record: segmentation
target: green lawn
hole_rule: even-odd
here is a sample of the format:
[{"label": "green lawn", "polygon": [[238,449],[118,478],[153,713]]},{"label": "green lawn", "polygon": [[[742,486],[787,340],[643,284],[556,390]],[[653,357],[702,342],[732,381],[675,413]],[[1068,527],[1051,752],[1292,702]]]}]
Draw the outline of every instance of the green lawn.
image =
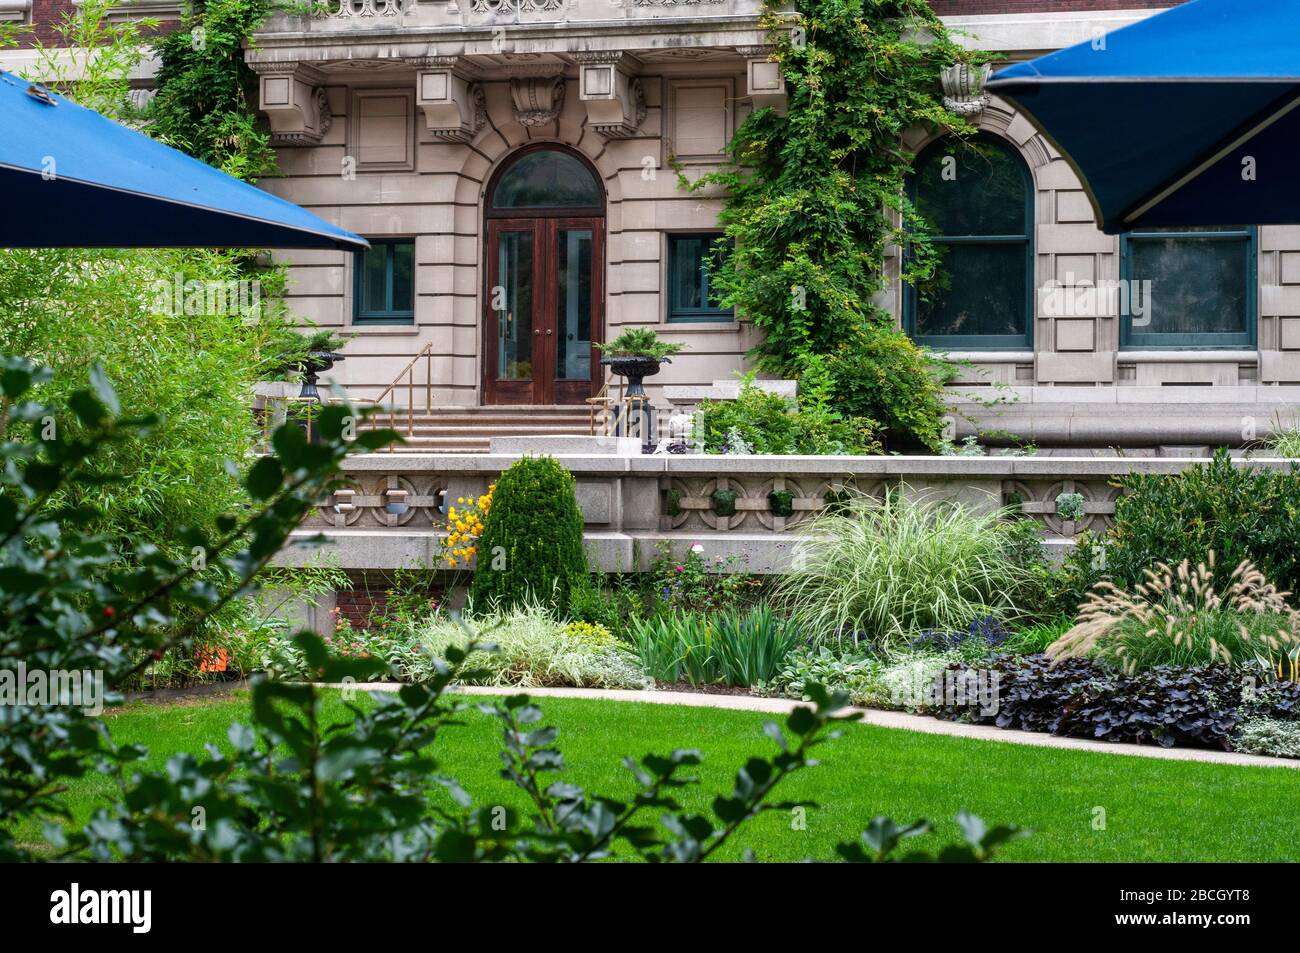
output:
[{"label": "green lawn", "polygon": [[[1300,779],[1293,770],[1187,763],[949,738],[850,724],[842,738],[819,749],[822,763],[791,779],[781,798],[812,799],[821,805],[808,813],[806,830],[793,830],[788,816],[772,814],[750,824],[731,845],[730,860],[751,846],[761,860],[831,859],[834,843],[854,837],[873,814],[888,814],[900,821],[927,816],[945,839],[956,837],[953,815],[963,806],[992,823],[1014,823],[1035,829],[1034,836],[1004,848],[1001,859],[1023,861],[1283,861],[1300,859],[1290,817]],[[559,744],[569,763],[567,779],[614,797],[630,791],[620,757],[694,746],[703,750],[702,786],[685,796],[698,810],[716,793],[729,789],[732,771],[750,754],[769,750],[771,743],[761,732],[764,714],[673,706],[565,699],[542,699],[547,722],[561,728]],[[109,717],[115,738],[150,745],[155,763],[180,750],[199,753],[207,740],[224,746],[227,726],[246,712],[247,695],[215,702],[171,706],[137,705]],[[474,713],[466,726],[443,736],[444,772],[456,776],[479,803],[523,803],[512,787],[498,778],[498,730],[496,720]],[[76,784],[72,797],[79,815],[114,792],[105,778],[94,777]],[[1093,829],[1096,808],[1105,810],[1105,829]],[[344,712],[334,696],[325,709],[332,717]],[[913,843],[933,846],[936,834]]]}]

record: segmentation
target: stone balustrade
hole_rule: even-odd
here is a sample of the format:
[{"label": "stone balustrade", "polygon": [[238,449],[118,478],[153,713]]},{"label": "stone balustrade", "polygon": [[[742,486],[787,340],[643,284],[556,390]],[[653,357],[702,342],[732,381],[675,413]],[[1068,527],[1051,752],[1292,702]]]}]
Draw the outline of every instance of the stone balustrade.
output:
[{"label": "stone balustrade", "polygon": [[[556,453],[556,458],[574,474],[592,565],[608,573],[643,570],[665,543],[679,553],[699,541],[713,557],[735,556],[757,573],[779,572],[788,566],[801,526],[839,494],[855,492],[879,495],[892,486],[909,495],[957,500],[978,508],[1011,507],[1042,524],[1047,545],[1060,551],[1082,530],[1102,531],[1112,522],[1118,490],[1112,478],[1128,473],[1173,473],[1207,462],[1202,458],[730,456],[628,454],[626,442],[594,437],[600,452]],[[323,534],[344,569],[389,569],[404,566],[438,566],[448,507],[462,497],[480,496],[532,438],[511,438],[514,451],[483,454],[368,454],[349,457],[343,472],[348,484],[321,502],[297,536]],[[1070,520],[1056,514],[1060,494],[1077,494],[1083,498],[1082,513]],[[312,558],[310,549],[292,546],[278,557],[281,565],[298,565]],[[1276,459],[1253,459],[1236,465],[1285,470],[1293,463]]]},{"label": "stone balustrade", "polygon": [[281,11],[268,20],[262,33],[382,31],[436,29],[442,31],[488,27],[515,27],[536,24],[614,24],[635,21],[742,17],[756,21],[763,7],[759,0],[318,0],[310,12]]}]

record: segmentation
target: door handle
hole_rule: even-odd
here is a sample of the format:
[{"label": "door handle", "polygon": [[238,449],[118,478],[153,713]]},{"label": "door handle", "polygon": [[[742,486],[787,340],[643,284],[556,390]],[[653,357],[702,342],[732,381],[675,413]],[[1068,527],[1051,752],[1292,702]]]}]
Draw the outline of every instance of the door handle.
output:
[{"label": "door handle", "polygon": [[553,334],[553,330],[548,328],[545,332],[547,336],[551,336]]}]

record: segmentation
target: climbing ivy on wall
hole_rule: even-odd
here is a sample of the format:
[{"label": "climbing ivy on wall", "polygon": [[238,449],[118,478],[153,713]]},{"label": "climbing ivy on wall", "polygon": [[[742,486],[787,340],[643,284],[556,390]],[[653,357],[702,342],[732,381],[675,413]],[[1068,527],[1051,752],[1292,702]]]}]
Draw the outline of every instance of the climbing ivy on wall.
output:
[{"label": "climbing ivy on wall", "polygon": [[943,443],[943,381],[952,372],[894,328],[892,316],[875,301],[888,288],[885,259],[910,240],[906,277],[918,281],[934,274],[937,253],[925,240],[926,226],[906,197],[904,185],[914,157],[901,145],[904,132],[919,125],[963,136],[974,129],[943,107],[939,75],[946,66],[980,56],[957,45],[924,0],[796,0],[794,13],[770,5],[763,16],[786,81],[788,106],[784,116],[769,108],[757,110],[740,126],[731,145],[732,165],[690,184],[694,189],[720,184],[727,192],[720,220],[733,251],[712,277],[714,287],[765,334],[752,355],[765,370],[797,377],[811,362],[825,367],[836,383],[843,410],[882,422],[889,445],[920,444],[937,450]]},{"label": "climbing ivy on wall", "polygon": [[180,28],[160,39],[154,47],[162,60],[157,79],[158,92],[150,108],[151,135],[247,182],[277,170],[268,132],[258,125],[255,103],[255,78],[244,60],[243,45],[273,11],[275,0],[196,0],[183,16]]}]

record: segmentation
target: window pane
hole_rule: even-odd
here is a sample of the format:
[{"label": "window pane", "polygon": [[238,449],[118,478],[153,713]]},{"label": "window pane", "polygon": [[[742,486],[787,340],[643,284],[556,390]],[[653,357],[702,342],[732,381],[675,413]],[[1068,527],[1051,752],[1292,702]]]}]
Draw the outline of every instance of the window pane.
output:
[{"label": "window pane", "polygon": [[705,233],[696,235],[673,235],[669,237],[668,287],[669,299],[669,319],[685,321],[697,320],[712,321],[732,318],[733,310],[720,304],[714,296],[710,286],[710,275],[717,270],[725,259],[727,251],[715,249],[714,243],[722,237],[721,233]]},{"label": "window pane", "polygon": [[1146,314],[1133,316],[1132,332],[1142,334],[1240,333],[1247,332],[1248,239],[1213,240],[1180,238],[1163,239],[1143,237],[1130,239],[1128,278],[1135,281],[1150,281],[1149,289],[1142,289],[1140,301],[1146,306]]},{"label": "window pane", "polygon": [[670,270],[670,291],[673,310],[698,310],[707,306],[702,294],[701,271],[708,239],[700,236],[682,236],[671,239]]},{"label": "window pane", "polygon": [[413,311],[414,291],[413,275],[414,261],[414,243],[404,243],[391,246],[393,259],[392,311],[409,312]]},{"label": "window pane", "polygon": [[497,312],[498,338],[498,364],[497,377],[501,380],[529,380],[532,376],[533,318],[532,301],[533,253],[533,232],[502,232],[499,239],[498,256],[498,278],[501,288],[491,290],[495,298],[500,291],[501,308]]},{"label": "window pane", "polygon": [[588,230],[562,230],[558,231],[558,326],[556,336],[556,379],[591,379],[591,276],[592,232]]},{"label": "window pane", "polygon": [[1026,243],[1015,242],[1002,244],[968,244],[936,246],[943,254],[941,269],[942,278],[927,288],[931,300],[917,300],[915,333],[919,336],[958,335],[1024,335],[1027,304]]},{"label": "window pane", "polygon": [[390,246],[383,244],[375,244],[365,251],[363,282],[363,311],[367,313],[386,311],[387,261]]},{"label": "window pane", "polygon": [[922,157],[916,172],[915,204],[937,235],[952,236],[996,235],[1024,235],[1026,228],[1026,182],[1018,157],[1013,157],[1005,146],[978,139],[976,149],[952,143],[950,148],[942,145],[928,149]]},{"label": "window pane", "polygon": [[573,156],[560,151],[535,151],[525,155],[504,172],[496,186],[493,195],[493,207],[499,209],[569,207],[597,208],[603,205],[601,189],[585,164]]}]

